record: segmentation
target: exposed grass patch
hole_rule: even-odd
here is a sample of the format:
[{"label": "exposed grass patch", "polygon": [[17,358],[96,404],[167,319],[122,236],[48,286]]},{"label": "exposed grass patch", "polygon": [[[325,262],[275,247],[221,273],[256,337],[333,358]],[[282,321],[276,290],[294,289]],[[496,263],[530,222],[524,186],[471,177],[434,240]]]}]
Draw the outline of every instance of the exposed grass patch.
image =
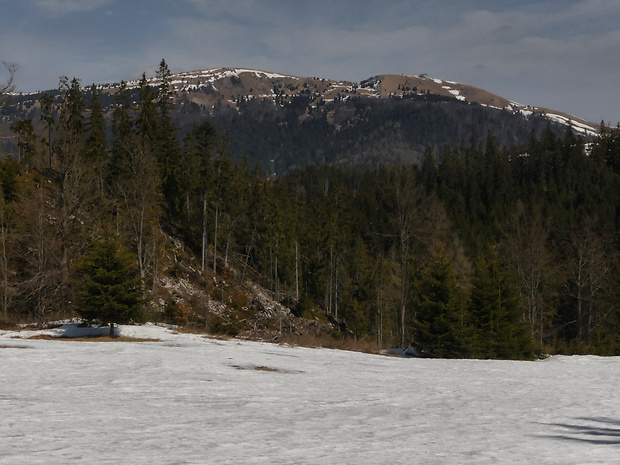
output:
[{"label": "exposed grass patch", "polygon": [[8,331],[15,332],[21,332],[34,331],[44,329],[54,329],[61,326],[62,325],[51,325],[47,326],[39,325],[17,325],[11,328],[2,328]]},{"label": "exposed grass patch", "polygon": [[240,370],[251,370],[269,372],[277,372],[280,370],[264,366],[255,366],[249,365],[251,366],[246,366],[232,365],[232,367],[237,369]]},{"label": "exposed grass patch", "polygon": [[258,371],[275,372],[279,371],[279,370],[265,366],[256,366],[254,369]]},{"label": "exposed grass patch", "polygon": [[28,347],[24,346],[14,346],[4,345],[0,345],[0,349],[28,349]]},{"label": "exposed grass patch", "polygon": [[231,336],[221,335],[215,335],[209,334],[202,336],[206,339],[218,340],[223,341],[229,341],[236,338]]},{"label": "exposed grass patch", "polygon": [[14,331],[12,330],[17,330],[20,328],[16,321],[6,318],[0,318],[0,330],[9,330]]},{"label": "exposed grass patch", "polygon": [[66,322],[57,321],[49,322],[26,322],[15,320],[4,320],[0,319],[0,330],[5,330],[14,332],[31,331],[45,329],[53,329],[58,328],[66,324]]},{"label": "exposed grass patch", "polygon": [[343,350],[373,354],[380,354],[380,349],[374,340],[332,337],[331,335],[318,335],[314,333],[305,333],[301,334],[283,334],[277,338],[277,343],[310,348],[322,348]]},{"label": "exposed grass patch", "polygon": [[76,341],[81,342],[160,342],[160,339],[142,338],[123,336],[116,337],[102,336],[88,336],[74,337],[58,336],[58,337],[47,335],[36,335],[27,339],[44,340]]}]

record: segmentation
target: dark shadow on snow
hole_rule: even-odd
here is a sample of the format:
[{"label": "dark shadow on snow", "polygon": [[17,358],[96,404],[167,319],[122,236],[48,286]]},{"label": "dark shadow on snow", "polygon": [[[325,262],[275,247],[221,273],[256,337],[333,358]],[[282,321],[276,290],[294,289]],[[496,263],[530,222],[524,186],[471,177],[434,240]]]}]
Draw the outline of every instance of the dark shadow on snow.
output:
[{"label": "dark shadow on snow", "polygon": [[584,418],[576,418],[574,423],[547,423],[546,425],[553,427],[556,433],[544,436],[555,439],[574,441],[605,445],[620,445],[620,420],[616,420],[604,417],[592,418],[582,417]]}]

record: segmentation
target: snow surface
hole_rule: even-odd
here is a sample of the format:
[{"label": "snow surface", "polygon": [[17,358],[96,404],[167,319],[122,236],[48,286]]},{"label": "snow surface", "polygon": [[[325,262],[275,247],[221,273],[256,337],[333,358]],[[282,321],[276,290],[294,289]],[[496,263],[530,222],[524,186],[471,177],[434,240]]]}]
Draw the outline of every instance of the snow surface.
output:
[{"label": "snow surface", "polygon": [[28,340],[34,334],[75,335],[81,331],[71,324],[51,331],[0,332],[0,464],[259,464],[620,464],[620,358],[554,357],[538,362],[406,359],[323,349],[298,348],[238,340],[220,341],[152,325],[119,328],[122,335],[157,338],[158,342],[95,342]]},{"label": "snow surface", "polygon": [[449,90],[449,93],[453,95],[459,100],[464,101],[466,100],[464,96],[460,95],[460,91],[455,89],[453,90]]}]

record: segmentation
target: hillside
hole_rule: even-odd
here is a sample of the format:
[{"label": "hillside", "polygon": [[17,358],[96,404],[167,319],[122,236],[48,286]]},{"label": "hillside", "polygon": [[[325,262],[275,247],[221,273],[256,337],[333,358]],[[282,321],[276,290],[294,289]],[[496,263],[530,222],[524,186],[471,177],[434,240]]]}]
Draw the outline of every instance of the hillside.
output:
[{"label": "hillside", "polygon": [[[220,68],[176,74],[170,78],[174,99],[174,121],[184,134],[194,124],[207,119],[228,135],[234,157],[239,161],[244,155],[252,165],[259,163],[263,168],[282,173],[298,167],[331,163],[360,166],[373,166],[392,163],[418,163],[426,149],[456,144],[473,136],[483,144],[488,133],[493,132],[502,145],[522,145],[533,131],[539,133],[550,122],[559,135],[569,123],[575,132],[590,138],[598,132],[597,125],[572,116],[546,109],[519,104],[472,86],[425,76],[380,75],[355,83],[308,77],[300,77],[256,70],[233,68]],[[8,128],[16,120],[31,117],[36,124],[40,119],[39,94],[15,94],[9,107],[4,109],[0,133],[3,153],[17,153],[17,146]],[[104,107],[111,112],[119,82],[100,86]],[[136,98],[139,81],[126,83]],[[151,78],[150,83],[157,87],[158,82]]]}]

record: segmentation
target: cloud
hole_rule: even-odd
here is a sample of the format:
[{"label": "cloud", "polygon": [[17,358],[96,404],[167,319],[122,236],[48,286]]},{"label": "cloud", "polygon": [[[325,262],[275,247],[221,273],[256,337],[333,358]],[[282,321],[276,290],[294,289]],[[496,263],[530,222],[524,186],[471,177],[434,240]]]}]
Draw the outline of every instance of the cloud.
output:
[{"label": "cloud", "polygon": [[103,6],[111,3],[115,0],[33,0],[34,5],[41,10],[47,13],[59,16],[80,12],[90,11],[98,9]]}]

